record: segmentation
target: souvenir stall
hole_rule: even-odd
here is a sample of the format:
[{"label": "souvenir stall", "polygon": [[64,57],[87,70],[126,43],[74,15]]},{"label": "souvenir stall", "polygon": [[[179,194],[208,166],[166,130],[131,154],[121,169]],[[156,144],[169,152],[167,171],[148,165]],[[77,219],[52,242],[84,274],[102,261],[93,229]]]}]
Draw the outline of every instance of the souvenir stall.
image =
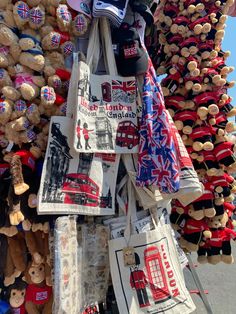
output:
[{"label": "souvenir stall", "polygon": [[[126,0],[122,1],[102,0],[0,0],[0,251],[0,313],[41,314],[72,314],[101,313],[112,314],[160,313],[176,314],[191,313],[196,309],[184,282],[183,268],[192,266],[190,252],[197,252],[199,264],[232,264],[231,242],[236,239],[233,217],[235,210],[233,202],[236,191],[236,181],[232,175],[236,170],[236,145],[229,139],[235,127],[230,118],[236,115],[229,89],[235,84],[226,78],[234,69],[227,64],[228,51],[223,51],[221,45],[224,36],[227,13],[234,15],[234,1],[164,0]],[[194,271],[193,275],[200,289],[200,283]],[[202,296],[207,308],[207,300]]]}]

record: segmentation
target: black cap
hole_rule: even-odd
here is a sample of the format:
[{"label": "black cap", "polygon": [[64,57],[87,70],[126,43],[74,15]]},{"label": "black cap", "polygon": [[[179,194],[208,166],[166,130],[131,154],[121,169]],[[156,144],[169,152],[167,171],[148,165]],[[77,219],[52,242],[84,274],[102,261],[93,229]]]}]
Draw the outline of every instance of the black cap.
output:
[{"label": "black cap", "polygon": [[118,71],[122,76],[134,76],[139,75],[145,73],[148,67],[148,55],[146,51],[143,47],[141,43],[139,35],[137,31],[134,27],[130,27],[126,24],[118,29],[114,29],[112,35],[113,39],[113,43],[116,48],[115,50],[115,54]]}]

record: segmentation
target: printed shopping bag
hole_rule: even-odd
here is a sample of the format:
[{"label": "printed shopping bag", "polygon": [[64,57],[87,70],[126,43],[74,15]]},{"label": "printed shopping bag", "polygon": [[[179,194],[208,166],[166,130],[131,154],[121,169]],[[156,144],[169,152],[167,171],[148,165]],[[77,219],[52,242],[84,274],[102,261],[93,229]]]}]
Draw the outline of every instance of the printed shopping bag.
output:
[{"label": "printed shopping bag", "polygon": [[75,314],[79,314],[83,303],[83,295],[81,287],[82,275],[83,275],[82,266],[82,257],[79,250],[77,240],[77,235],[76,216],[57,217],[54,230],[54,295],[53,314],[62,314],[66,313]]},{"label": "printed shopping bag", "polygon": [[[138,151],[139,135],[138,131],[136,105],[136,81],[134,77],[122,77],[116,75],[116,67],[112,45],[110,31],[108,23],[105,18],[98,19],[94,18],[92,24],[89,40],[87,56],[87,62],[80,61],[78,67],[79,76],[77,79],[78,84],[77,95],[77,104],[74,117],[74,147],[77,152],[84,152],[129,153]],[[100,51],[99,28],[100,23],[101,35],[103,42],[103,54],[109,75],[98,75],[94,74],[99,59],[98,52]],[[71,89],[68,94],[76,93],[74,89]]]},{"label": "printed shopping bag", "polygon": [[131,234],[131,227],[130,223],[131,217],[131,211],[135,209],[135,205],[131,202],[134,198],[131,185],[131,181],[129,181],[129,203],[126,229],[123,237],[115,239],[109,241],[109,251],[110,265],[113,285],[119,310],[119,313],[126,314],[155,313],[164,313],[183,314],[192,313],[195,309],[194,304],[185,286],[184,279],[173,238],[170,225],[156,225],[154,230],[138,234]]},{"label": "printed shopping bag", "polygon": [[138,186],[155,186],[159,188],[160,192],[169,193],[174,193],[178,191],[180,183],[179,171],[177,161],[177,156],[173,138],[169,130],[170,126],[168,120],[167,111],[164,105],[164,99],[162,94],[160,84],[159,86],[154,68],[150,59],[149,60],[149,66],[144,78],[142,97],[143,105],[142,116],[140,128],[140,136],[139,153],[138,168],[136,182]]},{"label": "printed shopping bag", "polygon": [[72,143],[70,128],[72,121],[69,117],[52,117],[50,126],[48,144],[42,174],[38,198],[38,214],[74,214],[97,215],[110,215],[114,214],[115,200],[114,201],[115,194],[116,180],[120,156],[113,154],[89,154],[83,153],[79,154],[70,148]]}]

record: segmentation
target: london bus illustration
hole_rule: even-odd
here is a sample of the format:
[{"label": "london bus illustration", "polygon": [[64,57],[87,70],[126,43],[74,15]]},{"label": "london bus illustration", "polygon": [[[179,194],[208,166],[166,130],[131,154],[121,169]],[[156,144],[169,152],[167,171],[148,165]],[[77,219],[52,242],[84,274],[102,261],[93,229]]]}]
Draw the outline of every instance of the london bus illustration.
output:
[{"label": "london bus illustration", "polygon": [[144,258],[147,275],[153,299],[155,303],[160,303],[166,301],[166,300],[171,298],[164,269],[162,262],[160,253],[157,247],[155,246],[151,246],[144,250]]},{"label": "london bus illustration", "polygon": [[62,191],[65,195],[64,199],[64,203],[69,204],[73,204],[84,205],[88,206],[95,207],[99,205],[99,188],[97,184],[90,178],[85,174],[77,173],[71,173],[66,175],[62,188]]},{"label": "london bus illustration", "polygon": [[123,121],[118,124],[116,139],[116,145],[122,147],[127,147],[130,149],[131,149],[139,143],[139,138],[138,129],[136,125],[131,121],[126,120],[128,121]]}]

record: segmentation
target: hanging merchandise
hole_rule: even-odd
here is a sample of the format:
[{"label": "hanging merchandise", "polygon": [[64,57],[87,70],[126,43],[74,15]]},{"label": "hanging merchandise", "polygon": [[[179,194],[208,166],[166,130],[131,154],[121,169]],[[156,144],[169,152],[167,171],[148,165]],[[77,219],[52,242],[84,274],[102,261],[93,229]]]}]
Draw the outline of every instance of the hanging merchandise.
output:
[{"label": "hanging merchandise", "polygon": [[174,229],[178,231],[180,235],[179,240],[181,247],[188,251],[198,251],[198,259],[200,263],[216,264],[222,262],[230,264],[234,261],[231,252],[230,240],[236,238],[233,230],[232,213],[236,210],[233,202],[235,191],[235,179],[229,174],[235,171],[236,160],[234,155],[235,144],[230,141],[229,134],[235,130],[234,123],[228,120],[235,115],[236,111],[231,103],[232,99],[228,94],[228,89],[235,85],[227,79],[227,75],[233,71],[233,67],[226,66],[226,62],[229,52],[224,52],[221,47],[228,10],[232,4],[231,0],[214,4],[206,2],[202,3],[182,3],[170,5],[167,1],[162,0],[156,10],[155,19],[156,24],[153,34],[157,37],[148,44],[159,75],[167,74],[161,83],[166,106],[185,145],[190,156],[203,188],[203,194],[188,204],[184,204],[179,198],[173,201],[170,220]]},{"label": "hanging merchandise", "polygon": [[70,216],[61,217],[56,220],[54,232],[54,296],[53,313],[58,314],[68,313],[75,314],[79,313],[83,303],[83,295],[81,287],[81,283],[83,279],[81,248],[78,247],[77,238],[77,232],[76,217]]},{"label": "hanging merchandise", "polygon": [[164,99],[159,84],[158,84],[155,71],[150,60],[149,61],[149,66],[144,78],[142,98],[143,102],[142,118],[140,128],[140,133],[139,156],[137,177],[136,181],[138,186],[149,186],[153,185],[158,186],[161,192],[170,193],[176,193],[179,189],[180,181],[178,170],[176,149],[174,144],[174,140],[169,131],[170,127],[166,110],[164,106]]},{"label": "hanging merchandise", "polygon": [[[110,75],[94,75],[94,63],[97,63],[95,55],[99,52],[100,43],[99,43],[98,20],[94,18],[90,34],[87,56],[87,62],[79,61],[78,95],[78,99],[74,117],[75,121],[74,130],[74,147],[77,152],[124,153],[137,152],[139,139],[137,122],[136,101],[136,81],[134,77],[130,77],[124,78],[116,75],[114,71],[116,67],[112,47],[109,29],[106,19],[101,20],[100,27],[102,32],[106,34],[103,47],[103,53]],[[76,92],[71,89],[71,93]]]},{"label": "hanging merchandise", "polygon": [[87,153],[82,153],[78,154],[71,149],[72,145],[72,137],[70,132],[72,120],[66,117],[52,117],[50,126],[48,144],[39,192],[38,203],[38,214],[75,214],[98,215],[110,215],[114,214],[115,208],[115,195],[116,181],[120,155],[110,154],[103,154],[97,153],[93,154]]},{"label": "hanging merchandise", "polygon": [[128,3],[128,0],[118,0],[120,1],[112,0],[94,0],[93,3],[93,16],[96,17],[107,17],[115,26],[119,27],[119,26],[122,22],[125,16]]},{"label": "hanging merchandise", "polygon": [[135,212],[134,194],[131,181],[129,179],[128,189],[129,205],[125,232],[123,238],[114,239],[109,241],[109,252],[112,280],[118,306],[120,313],[129,314],[157,312],[180,313],[191,313],[195,308],[190,296],[185,286],[182,272],[170,227],[167,225],[156,225],[154,221],[155,227],[154,231],[149,231],[135,235],[131,229],[131,224],[132,216]]},{"label": "hanging merchandise", "polygon": [[54,264],[55,268],[54,279],[55,291],[53,314],[72,313],[87,313],[86,310],[92,308],[96,308],[96,304],[105,302],[108,284],[109,274],[108,249],[108,243],[109,235],[108,228],[102,225],[91,223],[77,224],[75,216],[60,217],[56,220],[55,231],[55,257]]}]

